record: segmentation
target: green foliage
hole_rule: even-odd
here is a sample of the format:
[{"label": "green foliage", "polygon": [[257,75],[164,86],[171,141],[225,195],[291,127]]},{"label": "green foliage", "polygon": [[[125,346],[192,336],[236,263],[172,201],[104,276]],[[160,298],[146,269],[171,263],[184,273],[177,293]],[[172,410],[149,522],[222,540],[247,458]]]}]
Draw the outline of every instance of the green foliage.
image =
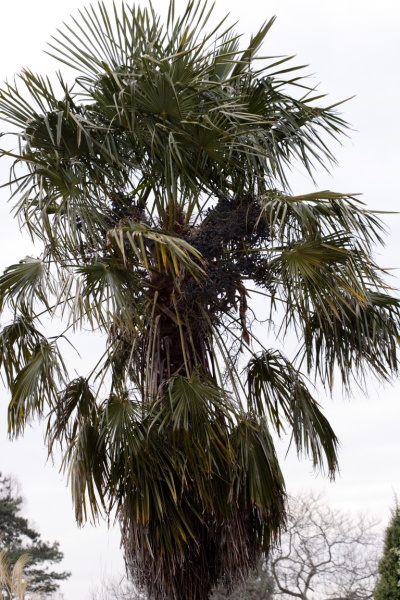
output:
[{"label": "green foliage", "polygon": [[[180,17],[171,1],[165,25],[154,11],[122,3],[108,11],[103,2],[83,10],[53,38],[49,53],[75,71],[70,83],[58,72],[56,82],[26,69],[0,91],[0,116],[12,126],[19,150],[1,152],[14,158],[10,187],[20,225],[44,248],[40,258],[28,257],[6,269],[0,280],[1,305],[13,315],[0,333],[0,365],[11,393],[8,431],[16,437],[34,417],[46,418],[49,452],[59,442],[70,478],[77,519],[115,514],[121,525],[126,562],[137,583],[157,600],[205,600],[219,582],[232,589],[266,555],[285,522],[285,487],[271,434],[289,432],[298,451],[333,477],[337,468],[337,439],[314,396],[306,375],[315,375],[330,391],[335,371],[347,388],[370,372],[385,380],[397,373],[400,307],[373,257],[373,244],[382,242],[383,227],[377,216],[352,195],[325,191],[293,196],[287,186],[287,170],[295,161],[311,174],[314,166],[335,162],[326,140],[338,137],[347,127],[334,106],[326,106],[288,58],[261,59],[258,53],[274,19],[264,23],[246,47],[225,21],[211,25],[212,8],[207,2],[191,0]],[[103,336],[104,354],[90,372],[79,376],[64,362],[60,345],[72,332],[90,329]],[[264,296],[263,313],[254,316],[274,323],[282,341],[294,330],[300,343],[293,359],[258,341],[251,323],[251,290]],[[59,320],[60,334],[47,339],[40,322],[44,316]]]},{"label": "green foliage", "polygon": [[383,555],[379,563],[379,573],[380,577],[376,587],[374,596],[376,600],[400,600],[400,507],[396,499],[395,507],[392,510],[392,514],[390,522],[386,530]]},{"label": "green foliage", "polygon": [[58,541],[51,544],[42,540],[39,533],[29,526],[28,520],[21,516],[22,497],[14,492],[12,478],[5,477],[0,474],[0,543],[2,550],[6,552],[6,558],[11,570],[16,565],[19,559],[24,556],[23,567],[24,574],[28,579],[27,592],[39,592],[46,595],[56,591],[59,587],[59,582],[68,578],[71,573],[50,571],[48,565],[60,562],[63,558],[63,554],[59,549]]}]

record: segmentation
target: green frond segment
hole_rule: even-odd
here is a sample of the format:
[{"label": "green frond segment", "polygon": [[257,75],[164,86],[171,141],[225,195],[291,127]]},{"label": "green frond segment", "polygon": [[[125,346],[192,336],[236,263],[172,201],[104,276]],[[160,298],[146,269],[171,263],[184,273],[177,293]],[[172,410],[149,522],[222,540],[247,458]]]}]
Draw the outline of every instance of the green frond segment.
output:
[{"label": "green frond segment", "polygon": [[152,257],[148,255],[155,250],[157,267],[160,271],[164,269],[172,271],[178,277],[183,267],[192,276],[196,279],[206,274],[201,267],[202,259],[201,254],[185,240],[167,233],[149,227],[144,223],[131,222],[127,225],[118,227],[108,232],[108,238],[110,245],[116,247],[119,251],[120,255],[124,262],[126,261],[125,250],[125,240],[128,241],[138,261],[144,268],[148,269],[152,261]]},{"label": "green frond segment", "polygon": [[[56,345],[43,338],[34,349],[26,364],[19,371],[12,384],[11,390],[12,394],[8,412],[9,420],[9,433],[16,436],[23,433],[26,424],[33,419],[44,415],[46,407],[50,406],[56,402],[60,382],[64,381],[65,369],[63,360]],[[6,362],[11,356],[5,356]]]},{"label": "green frond segment", "polygon": [[135,323],[139,322],[143,314],[143,289],[140,277],[129,271],[123,264],[106,258],[102,260],[96,260],[76,269],[72,276],[78,282],[74,290],[67,286],[67,291],[72,294],[70,299],[72,322],[76,328],[87,322],[93,327],[100,326],[105,332],[117,320],[121,318],[129,322],[130,326],[134,327]]},{"label": "green frond segment", "polygon": [[81,377],[70,381],[62,393],[61,401],[53,407],[50,415],[47,433],[51,448],[56,441],[62,445],[68,445],[74,442],[80,425],[83,425],[86,421],[90,421],[97,412],[97,408],[96,399],[92,391],[88,382],[85,378]]},{"label": "green frond segment", "polygon": [[275,248],[275,256],[270,262],[270,271],[273,282],[271,286],[272,294],[284,299],[288,306],[286,321],[294,320],[298,317],[307,322],[311,314],[315,313],[328,319],[331,313],[338,314],[338,306],[350,306],[356,304],[362,307],[367,305],[367,298],[365,282],[380,283],[381,281],[373,271],[361,252],[351,248],[350,239],[346,236],[329,236],[315,241],[299,242],[287,247]]},{"label": "green frond segment", "polygon": [[8,387],[12,388],[16,377],[22,368],[24,368],[44,339],[42,335],[37,329],[29,318],[25,318],[21,316],[13,322],[2,329],[0,335],[1,352],[0,357],[2,370]]},{"label": "green frond segment", "polygon": [[30,257],[26,257],[17,264],[11,265],[6,269],[0,279],[0,308],[2,311],[5,301],[17,305],[25,304],[27,306],[31,305],[35,302],[42,302],[48,307],[47,295],[52,292],[53,284],[49,272],[48,266],[43,260]]},{"label": "green frond segment", "polygon": [[330,311],[325,319],[314,313],[309,320],[309,328],[305,332],[300,354],[306,358],[309,371],[314,369],[323,383],[332,388],[334,381],[335,370],[337,366],[342,381],[349,390],[353,382],[364,382],[367,375],[372,374],[381,380],[390,380],[391,375],[397,374],[399,367],[400,317],[400,300],[383,292],[367,291],[367,301],[364,307],[357,305],[350,306],[342,305],[337,315]]},{"label": "green frond segment", "polygon": [[384,225],[375,212],[367,209],[362,201],[353,194],[344,194],[326,190],[303,195],[291,196],[275,190],[270,190],[260,198],[262,217],[266,221],[270,229],[272,238],[278,243],[290,243],[299,239],[310,240],[328,235],[338,234],[356,237],[358,243],[370,251],[375,243],[383,244]]},{"label": "green frond segment", "polygon": [[319,405],[311,394],[304,379],[300,373],[284,355],[277,351],[265,351],[260,355],[251,359],[246,368],[249,410],[251,414],[262,415],[267,419],[273,429],[280,435],[288,428],[299,454],[304,453],[312,458],[314,465],[323,469],[326,464],[330,476],[334,476],[338,463],[337,450],[338,440],[329,423],[322,413]]}]

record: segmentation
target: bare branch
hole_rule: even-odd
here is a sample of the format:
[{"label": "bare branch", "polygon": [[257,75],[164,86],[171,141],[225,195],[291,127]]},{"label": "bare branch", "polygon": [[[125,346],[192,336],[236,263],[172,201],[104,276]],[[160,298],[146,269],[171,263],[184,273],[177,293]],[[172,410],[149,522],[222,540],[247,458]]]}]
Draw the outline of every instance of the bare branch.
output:
[{"label": "bare branch", "polygon": [[377,574],[377,547],[379,547],[379,538],[376,528],[378,523],[362,515],[354,516],[329,507],[323,497],[310,494],[291,499],[286,533],[282,537],[281,547],[273,555],[271,561],[271,569],[275,582],[276,594],[286,597],[296,597],[305,600],[316,598],[327,600],[367,600],[372,598]]}]

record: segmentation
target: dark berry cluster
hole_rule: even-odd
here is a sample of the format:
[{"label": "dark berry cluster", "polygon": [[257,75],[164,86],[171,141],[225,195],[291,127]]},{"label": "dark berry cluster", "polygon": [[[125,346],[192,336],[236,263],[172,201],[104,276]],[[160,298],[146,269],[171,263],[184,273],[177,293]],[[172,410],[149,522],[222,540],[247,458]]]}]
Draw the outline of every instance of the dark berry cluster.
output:
[{"label": "dark berry cluster", "polygon": [[134,199],[134,196],[126,195],[121,193],[117,193],[110,198],[109,203],[109,207],[107,211],[107,217],[112,228],[118,225],[121,220],[127,219],[136,220],[134,221],[144,220],[144,207],[140,202]]},{"label": "dark berry cluster", "polygon": [[265,220],[262,216],[261,206],[256,199],[250,196],[230,199],[223,198],[212,208],[208,210],[202,223],[198,228],[191,229],[185,236],[188,242],[198,250],[206,261],[208,270],[206,279],[198,283],[191,279],[187,281],[184,292],[186,301],[200,302],[213,312],[225,312],[235,306],[238,286],[239,282],[243,279],[252,279],[259,285],[268,286],[268,262],[263,251],[253,251],[258,248],[265,248],[270,239],[269,230]]},{"label": "dark berry cluster", "polygon": [[228,252],[242,252],[257,243],[269,240],[269,232],[264,219],[260,218],[261,214],[261,207],[256,199],[248,195],[240,198],[221,198],[215,206],[207,211],[201,226],[196,231],[192,232],[190,243],[200,251],[204,258],[214,260],[224,258]]}]

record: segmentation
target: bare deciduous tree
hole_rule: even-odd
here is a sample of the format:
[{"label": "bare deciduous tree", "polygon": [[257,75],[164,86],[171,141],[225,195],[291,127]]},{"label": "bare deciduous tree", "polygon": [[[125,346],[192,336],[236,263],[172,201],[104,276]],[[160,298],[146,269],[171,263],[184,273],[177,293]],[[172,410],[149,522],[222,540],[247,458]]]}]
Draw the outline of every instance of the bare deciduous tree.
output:
[{"label": "bare deciduous tree", "polygon": [[222,587],[217,588],[213,593],[210,600],[273,600],[274,596],[274,582],[269,561],[261,560],[257,571],[251,573],[244,585],[240,585],[230,593],[225,591]]},{"label": "bare deciduous tree", "polygon": [[[229,593],[221,586],[215,590],[211,597],[211,600],[273,600],[274,584],[269,563],[261,560],[259,568],[256,572],[252,572],[243,585],[239,585],[236,589]],[[138,591],[132,582],[128,580],[126,576],[121,576],[108,579],[104,581],[97,587],[91,590],[90,600],[149,600],[146,595]]]},{"label": "bare deciduous tree", "polygon": [[121,576],[109,578],[101,582],[99,586],[91,590],[90,596],[90,600],[147,600],[146,596],[138,591],[132,582],[124,575]]},{"label": "bare deciduous tree", "polygon": [[322,496],[309,494],[294,498],[290,502],[287,531],[282,537],[281,547],[272,555],[271,566],[275,581],[275,594],[290,598],[298,598],[302,600],[311,600],[315,598],[327,600],[367,600],[373,597],[373,592],[376,582],[380,537],[376,530],[377,522],[361,514],[355,519],[353,515],[330,507]]}]

